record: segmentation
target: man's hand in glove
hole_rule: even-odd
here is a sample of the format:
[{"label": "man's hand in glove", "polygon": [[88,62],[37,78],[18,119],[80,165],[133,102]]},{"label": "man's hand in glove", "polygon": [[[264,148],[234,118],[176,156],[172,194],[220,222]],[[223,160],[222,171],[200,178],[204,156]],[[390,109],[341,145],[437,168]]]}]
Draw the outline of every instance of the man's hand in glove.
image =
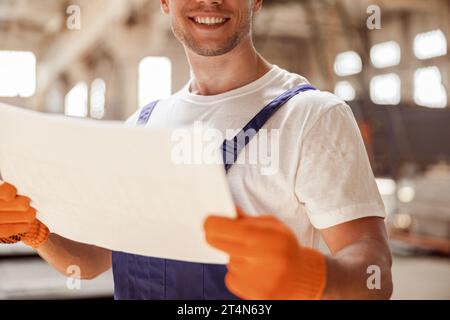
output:
[{"label": "man's hand in glove", "polygon": [[279,220],[272,216],[250,217],[241,212],[239,218],[233,219],[212,216],[208,217],[205,223],[206,240],[213,246],[229,254],[230,260],[225,281],[229,290],[241,298],[246,299],[266,300],[283,299],[321,299],[326,283],[326,258],[318,251],[300,246],[293,232]]},{"label": "man's hand in glove", "polygon": [[30,199],[24,196],[17,195],[17,189],[9,183],[4,183],[0,185],[0,243],[15,243],[20,241],[34,248],[37,248],[47,240],[49,235],[49,231],[47,227],[38,220],[36,218],[36,210],[30,206]]}]

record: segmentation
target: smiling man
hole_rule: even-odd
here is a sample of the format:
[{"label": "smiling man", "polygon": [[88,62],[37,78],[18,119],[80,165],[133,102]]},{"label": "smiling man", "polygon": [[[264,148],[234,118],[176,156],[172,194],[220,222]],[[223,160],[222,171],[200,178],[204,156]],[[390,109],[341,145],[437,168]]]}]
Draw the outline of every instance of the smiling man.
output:
[{"label": "smiling man", "polygon": [[[116,299],[312,299],[389,298],[392,292],[391,259],[384,222],[384,210],[357,125],[349,107],[332,94],[317,90],[304,78],[269,63],[255,50],[252,40],[252,24],[254,17],[262,8],[263,0],[160,0],[163,13],[169,17],[174,34],[184,47],[191,69],[191,79],[182,90],[165,100],[151,103],[127,120],[129,125],[163,126],[179,126],[201,121],[219,130],[242,130],[242,134],[254,130],[248,139],[240,140],[238,135],[231,146],[224,144],[224,158],[231,191],[239,210],[239,217],[233,220],[211,215],[205,223],[206,240],[213,246],[229,254],[231,260],[227,266],[200,264],[138,256],[75,243],[51,233],[36,219],[28,199],[17,195],[15,188],[7,184],[0,187],[0,235],[5,243],[21,240],[38,249],[39,254],[62,273],[72,263],[80,266],[83,278],[93,278],[113,266]],[[249,151],[263,130],[278,133],[270,136],[270,143],[278,143],[278,167],[273,175],[261,175],[261,164],[246,164],[242,151]],[[321,236],[332,253],[327,256],[317,250]],[[369,276],[378,278],[380,286],[368,286]],[[380,271],[371,276],[367,270]]]}]

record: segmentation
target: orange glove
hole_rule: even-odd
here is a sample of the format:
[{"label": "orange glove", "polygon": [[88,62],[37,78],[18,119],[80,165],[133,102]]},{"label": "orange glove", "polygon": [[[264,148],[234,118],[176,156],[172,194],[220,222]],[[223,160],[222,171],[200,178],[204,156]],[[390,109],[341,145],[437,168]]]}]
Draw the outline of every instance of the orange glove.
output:
[{"label": "orange glove", "polygon": [[207,242],[220,250],[224,251],[230,255],[230,261],[228,265],[228,272],[225,279],[226,285],[231,292],[243,299],[262,300],[295,299],[321,299],[326,283],[326,258],[319,252],[312,249],[301,247],[292,231],[273,216],[251,217],[246,216],[238,209],[240,217],[233,219],[212,216],[208,217],[204,225]]},{"label": "orange glove", "polygon": [[17,191],[15,187],[7,183],[0,184],[0,243],[15,243],[20,241],[34,248],[38,247],[48,239],[49,231],[47,227],[38,220],[36,218],[36,210],[30,206],[30,199],[26,197],[17,195]]}]

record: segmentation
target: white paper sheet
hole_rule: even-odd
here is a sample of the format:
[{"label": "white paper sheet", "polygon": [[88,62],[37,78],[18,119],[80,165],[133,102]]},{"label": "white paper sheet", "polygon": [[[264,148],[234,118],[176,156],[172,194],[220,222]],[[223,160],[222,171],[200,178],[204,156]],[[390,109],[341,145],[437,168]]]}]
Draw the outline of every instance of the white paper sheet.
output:
[{"label": "white paper sheet", "polygon": [[38,210],[38,218],[49,227],[51,231],[69,239],[114,250],[148,256],[204,263],[226,263],[228,259],[226,255],[209,246],[204,239],[203,224],[206,215],[213,213],[231,217],[236,215],[223,168],[221,164],[181,165],[170,160],[173,143],[170,130],[125,127],[122,123],[89,121],[41,114],[6,105],[0,103],[0,171],[3,179],[15,185],[20,193],[31,197],[33,206]]}]

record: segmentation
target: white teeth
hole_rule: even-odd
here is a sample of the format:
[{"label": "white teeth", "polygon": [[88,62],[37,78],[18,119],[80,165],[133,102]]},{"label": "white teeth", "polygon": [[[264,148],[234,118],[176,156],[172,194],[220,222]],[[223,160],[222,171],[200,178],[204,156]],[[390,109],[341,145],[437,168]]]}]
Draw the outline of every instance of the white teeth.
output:
[{"label": "white teeth", "polygon": [[210,25],[221,24],[225,22],[227,20],[223,18],[213,17],[195,17],[194,19],[196,23]]}]

